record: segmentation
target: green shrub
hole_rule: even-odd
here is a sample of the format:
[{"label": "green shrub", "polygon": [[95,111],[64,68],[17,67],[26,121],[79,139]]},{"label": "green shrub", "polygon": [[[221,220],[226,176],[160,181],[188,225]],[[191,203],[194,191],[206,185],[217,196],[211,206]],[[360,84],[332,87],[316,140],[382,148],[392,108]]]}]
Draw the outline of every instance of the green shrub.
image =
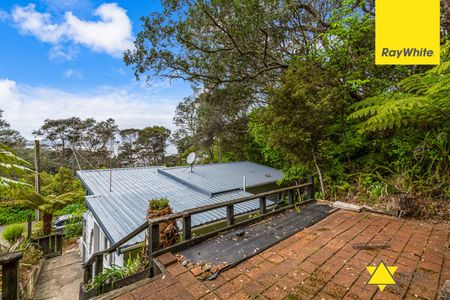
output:
[{"label": "green shrub", "polygon": [[67,240],[68,239],[81,236],[83,228],[82,217],[86,210],[84,203],[76,203],[68,205],[64,208],[65,212],[64,214],[72,214],[73,217],[70,220],[65,226],[64,229],[64,236]]},{"label": "green shrub", "polygon": [[0,205],[0,225],[5,225],[23,222],[27,221],[28,214],[32,214],[34,218],[34,210],[25,208],[20,206],[19,206]]},{"label": "green shrub", "polygon": [[88,291],[95,289],[100,292],[102,291],[102,287],[106,284],[110,284],[119,279],[127,277],[137,273],[145,269],[145,265],[143,265],[139,256],[137,256],[136,259],[129,258],[123,267],[116,266],[114,265],[109,268],[104,269],[102,273],[98,274],[95,278],[85,285],[85,289]]},{"label": "green shrub", "polygon": [[28,244],[23,252],[23,256],[20,262],[24,264],[31,265],[38,265],[43,256],[42,252],[37,245],[33,244]]},{"label": "green shrub", "polygon": [[2,235],[3,239],[8,241],[9,242],[14,242],[24,234],[25,230],[25,226],[22,224],[14,224],[6,227]]},{"label": "green shrub", "polygon": [[43,227],[43,221],[39,221],[34,223],[33,222],[32,229],[32,236],[36,238],[39,237],[44,236]]},{"label": "green shrub", "polygon": [[78,237],[82,235],[83,225],[81,216],[76,216],[73,218],[65,225],[64,230],[64,236],[67,240],[74,237]]},{"label": "green shrub", "polygon": [[55,217],[58,216],[70,214],[72,214],[74,215],[81,212],[81,214],[85,212],[86,211],[86,207],[83,201],[79,203],[73,203],[68,205],[62,209],[56,211],[54,214]]},{"label": "green shrub", "polygon": [[149,206],[150,210],[161,210],[166,208],[169,207],[169,201],[166,196],[162,198],[158,199],[153,199],[149,200]]}]

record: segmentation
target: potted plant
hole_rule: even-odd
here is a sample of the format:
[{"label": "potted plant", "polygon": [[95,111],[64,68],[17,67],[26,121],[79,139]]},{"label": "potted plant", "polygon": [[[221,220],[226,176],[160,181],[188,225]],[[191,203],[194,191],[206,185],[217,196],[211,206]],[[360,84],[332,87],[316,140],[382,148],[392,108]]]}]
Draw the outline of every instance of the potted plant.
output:
[{"label": "potted plant", "polygon": [[[161,247],[167,247],[176,244],[179,235],[178,234],[179,231],[175,220],[163,222],[159,224],[159,239]],[[169,204],[169,200],[165,197],[162,198],[149,200],[149,205],[147,219],[151,219],[159,217],[164,215],[168,215],[172,213],[172,211]]]}]

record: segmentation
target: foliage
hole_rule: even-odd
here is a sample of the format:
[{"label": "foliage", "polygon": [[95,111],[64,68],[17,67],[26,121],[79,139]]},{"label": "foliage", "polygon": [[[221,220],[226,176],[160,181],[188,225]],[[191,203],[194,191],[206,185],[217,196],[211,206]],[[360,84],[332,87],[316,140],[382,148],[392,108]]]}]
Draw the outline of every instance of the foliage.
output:
[{"label": "foliage", "polygon": [[0,189],[2,189],[20,186],[25,186],[26,184],[18,180],[17,178],[24,175],[29,172],[33,172],[29,168],[30,164],[24,160],[18,157],[13,149],[9,147],[4,144],[0,143]]},{"label": "foliage", "polygon": [[143,270],[145,266],[141,264],[141,260],[139,256],[135,259],[129,258],[126,263],[125,266],[121,267],[113,265],[109,268],[104,269],[103,272],[94,277],[90,282],[85,285],[85,289],[88,291],[93,290],[97,290],[101,291],[102,287],[107,284],[113,284],[116,280],[130,276],[139,272]]},{"label": "foliage", "polygon": [[59,216],[71,214],[73,215],[77,215],[77,214],[81,215],[86,211],[86,207],[83,201],[75,203],[73,203],[68,205],[61,209],[56,211],[54,214],[54,216]]},{"label": "foliage", "polygon": [[2,118],[3,112],[4,111],[0,109],[0,143],[4,143],[3,144],[13,148],[22,147],[25,143],[25,138],[22,136],[20,134],[17,130],[11,128],[10,124],[5,120]]},{"label": "foliage", "polygon": [[159,166],[165,164],[166,152],[171,131],[163,126],[152,126],[141,129],[133,129],[135,128],[125,129],[120,131],[121,142],[119,148],[118,160],[121,165],[126,166],[140,166],[157,165]]},{"label": "foliage", "polygon": [[247,112],[251,102],[248,91],[236,86],[227,86],[226,88],[218,89],[200,94],[198,97],[190,97],[186,98],[178,105],[175,113],[174,122],[178,129],[174,135],[174,141],[177,146],[179,153],[185,156],[192,151],[196,151],[199,155],[200,159],[205,156],[209,162],[232,160],[241,160],[245,158],[246,151],[242,151],[242,145],[248,137],[247,130]]},{"label": "foliage", "polygon": [[11,243],[15,242],[17,240],[24,234],[25,230],[25,226],[22,224],[14,224],[6,226],[2,234],[2,238],[5,240],[6,240]]},{"label": "foliage", "polygon": [[7,204],[3,204],[1,205],[0,206],[0,225],[4,225],[16,223],[26,222],[29,214],[31,214],[34,218],[34,210],[22,207],[15,205]]},{"label": "foliage", "polygon": [[46,119],[41,127],[37,130],[33,131],[33,134],[38,137],[42,137],[45,141],[50,143],[52,150],[58,154],[58,161],[64,165],[68,165],[70,159],[80,167],[97,168],[108,166],[112,157],[112,149],[114,146],[114,141],[118,128],[113,119],[108,119],[105,121],[97,121],[91,117],[84,120],[77,117],[72,117],[65,119]]},{"label": "foliage", "polygon": [[85,206],[83,205],[84,206],[79,206],[76,211],[71,211],[72,217],[69,222],[65,225],[64,230],[64,237],[67,239],[74,237],[78,237],[82,235],[83,228],[82,217],[86,210]]},{"label": "foliage", "polygon": [[37,221],[32,224],[32,236],[36,238],[39,237],[41,237],[45,235],[43,229],[43,221]]},{"label": "foliage", "polygon": [[157,199],[153,199],[149,200],[149,209],[152,210],[162,210],[168,207],[169,207],[169,201],[167,197],[162,197],[164,198]]},{"label": "foliage", "polygon": [[[180,78],[204,85],[208,88],[218,87],[223,84],[236,83],[258,90],[279,81],[281,75],[289,66],[290,59],[307,54],[312,47],[318,46],[316,42],[320,35],[332,26],[329,21],[332,10],[343,5],[341,1],[317,1],[301,2],[292,0],[236,1],[202,1],[166,0],[161,2],[165,10],[143,17],[143,29],[137,36],[134,49],[127,51],[124,58],[126,64],[132,66],[138,79],[143,75],[171,78]],[[366,9],[373,10],[373,5],[368,4]],[[365,6],[365,1],[358,2]]]},{"label": "foliage", "polygon": [[[193,3],[186,1],[163,1],[164,11],[143,18],[144,27],[137,37],[134,49],[125,53],[125,62],[134,68],[136,77],[151,76],[186,79],[202,90],[178,105],[174,121],[178,128],[173,139],[182,157],[191,151],[199,152],[201,161],[217,161],[249,158],[282,169],[285,175],[283,183],[297,182],[311,174],[318,175],[321,186],[321,196],[326,198],[355,194],[371,202],[398,193],[420,194],[424,197],[446,198],[449,193],[449,111],[448,44],[443,43],[442,65],[433,68],[426,66],[378,66],[374,64],[374,2],[353,0],[339,1],[317,1],[305,4],[294,1],[202,1]],[[443,21],[449,9],[440,10]],[[448,38],[444,21],[443,42]]]},{"label": "foliage", "polygon": [[449,120],[450,116],[450,61],[429,70],[425,73],[413,75],[402,80],[398,85],[401,90],[388,94],[383,94],[368,98],[356,103],[352,107],[356,111],[349,115],[349,120],[361,119],[364,121],[359,123],[359,129],[361,133],[373,131],[382,131],[395,128],[424,126],[429,127],[438,127]]},{"label": "foliage", "polygon": [[43,257],[43,253],[42,252],[36,244],[28,243],[25,247],[24,249],[22,258],[20,262],[21,264],[34,265],[38,265]]},{"label": "foliage", "polygon": [[53,215],[59,210],[70,204],[79,203],[83,200],[85,194],[80,182],[71,174],[70,170],[64,168],[60,168],[59,172],[53,176],[42,172],[42,183],[41,194],[36,194],[33,189],[12,190],[12,195],[15,203],[32,209],[39,209],[43,214],[43,230],[44,234],[49,234],[51,230],[51,226]]}]

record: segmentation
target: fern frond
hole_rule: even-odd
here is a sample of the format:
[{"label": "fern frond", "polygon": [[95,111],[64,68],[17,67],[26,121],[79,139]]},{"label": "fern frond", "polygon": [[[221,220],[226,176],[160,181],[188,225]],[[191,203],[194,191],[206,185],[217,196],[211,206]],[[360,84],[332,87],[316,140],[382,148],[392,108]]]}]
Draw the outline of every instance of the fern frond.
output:
[{"label": "fern frond", "polygon": [[447,96],[449,100],[450,98],[450,75],[445,75],[447,76],[441,76],[441,81],[440,79],[437,83],[430,87],[426,94],[430,96],[436,96],[439,94],[444,93],[443,96]]},{"label": "fern frond", "polygon": [[447,62],[442,62],[441,64],[436,66],[428,71],[428,74],[435,75],[446,74],[450,73],[450,61],[445,61]]},{"label": "fern frond", "polygon": [[399,82],[398,85],[401,88],[407,93],[417,94],[418,95],[424,95],[431,85],[428,81],[427,83],[426,77],[420,74],[416,74],[416,75],[411,76]]}]

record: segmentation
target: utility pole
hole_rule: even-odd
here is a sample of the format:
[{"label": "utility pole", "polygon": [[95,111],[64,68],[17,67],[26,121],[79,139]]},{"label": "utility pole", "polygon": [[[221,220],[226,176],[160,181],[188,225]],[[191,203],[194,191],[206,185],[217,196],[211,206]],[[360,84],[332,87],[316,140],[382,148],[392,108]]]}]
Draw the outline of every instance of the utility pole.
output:
[{"label": "utility pole", "polygon": [[[35,154],[34,160],[35,164],[35,190],[36,194],[40,194],[41,190],[41,184],[40,171],[41,173],[40,166],[40,144],[39,140],[35,140],[34,142]],[[37,208],[35,211],[36,218],[36,222],[40,220],[40,212]]]}]

